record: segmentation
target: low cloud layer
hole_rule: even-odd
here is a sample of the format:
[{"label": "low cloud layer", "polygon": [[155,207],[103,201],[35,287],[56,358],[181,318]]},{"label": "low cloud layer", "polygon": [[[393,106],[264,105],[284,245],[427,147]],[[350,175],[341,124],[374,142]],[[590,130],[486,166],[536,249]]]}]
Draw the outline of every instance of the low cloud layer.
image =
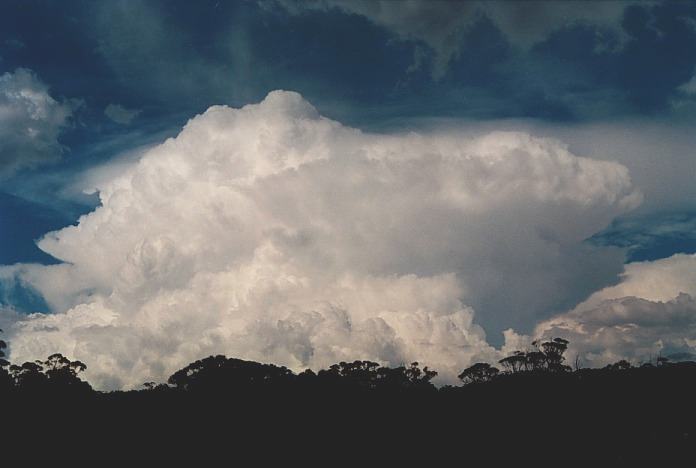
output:
[{"label": "low cloud layer", "polygon": [[102,205],[70,227],[48,234],[38,246],[64,263],[56,265],[18,265],[0,269],[4,281],[15,281],[40,293],[55,314],[34,316],[14,324],[9,332],[12,360],[23,361],[59,352],[88,364],[87,378],[99,388],[134,387],[148,380],[160,380],[189,362],[214,352],[288,365],[293,368],[320,367],[342,359],[368,358],[394,365],[417,360],[440,371],[445,382],[472,361],[497,359],[502,353],[491,345],[479,323],[497,332],[512,326],[524,329],[613,282],[622,269],[622,253],[582,243],[616,217],[636,207],[642,198],[633,188],[626,168],[618,163],[576,157],[558,140],[538,138],[522,132],[495,132],[471,137],[457,132],[389,135],[367,134],[324,118],[297,93],[274,91],[258,104],[235,109],[218,105],[190,120],[179,135],[156,147],[98,187]]},{"label": "low cloud layer", "polygon": [[27,69],[18,69],[13,72],[0,75],[0,178],[23,168],[29,168],[59,159],[63,149],[57,139],[72,113],[72,104],[64,102],[59,102],[49,95],[47,86],[41,82],[37,76]]},{"label": "low cloud layer", "polygon": [[669,258],[653,261],[628,264],[619,284],[600,290],[571,311],[539,324],[536,330],[537,337],[563,336],[571,341],[570,354],[582,356],[584,365],[601,366],[626,358],[636,363],[652,360],[661,355],[682,354],[693,355],[696,351],[696,255],[677,254]]}]

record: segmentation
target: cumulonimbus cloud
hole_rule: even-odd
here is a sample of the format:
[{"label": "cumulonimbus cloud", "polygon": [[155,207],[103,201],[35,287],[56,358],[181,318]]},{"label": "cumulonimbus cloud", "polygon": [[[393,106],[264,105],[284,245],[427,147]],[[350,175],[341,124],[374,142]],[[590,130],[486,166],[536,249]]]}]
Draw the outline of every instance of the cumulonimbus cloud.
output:
[{"label": "cumulonimbus cloud", "polygon": [[497,359],[501,352],[490,345],[478,321],[487,316],[489,326],[502,330],[508,323],[534,324],[540,314],[548,314],[568,297],[583,297],[612,280],[622,267],[622,257],[602,248],[585,245],[582,241],[640,202],[624,165],[574,156],[563,143],[518,132],[497,132],[471,137],[456,132],[382,135],[365,133],[325,118],[296,92],[274,91],[258,104],[236,109],[218,105],[190,120],[180,134],[147,151],[141,159],[98,187],[102,205],[73,225],[44,236],[38,246],[64,263],[53,265],[17,265],[0,269],[3,276],[40,292],[54,313],[18,321],[10,329],[11,359],[21,361],[59,352],[88,364],[87,378],[99,388],[134,387],[148,380],[160,380],[192,360],[217,352],[295,367],[320,367],[342,359],[371,359],[394,365],[417,360],[438,370],[446,382],[472,361]]}]

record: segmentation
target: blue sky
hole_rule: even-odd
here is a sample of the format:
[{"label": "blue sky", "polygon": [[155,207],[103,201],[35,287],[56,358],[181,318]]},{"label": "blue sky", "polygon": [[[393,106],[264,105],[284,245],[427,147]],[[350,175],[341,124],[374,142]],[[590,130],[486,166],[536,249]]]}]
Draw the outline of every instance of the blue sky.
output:
[{"label": "blue sky", "polygon": [[[588,234],[587,245],[615,247],[626,263],[652,261],[696,252],[696,190],[691,186],[696,174],[693,127],[696,120],[696,3],[675,1],[597,2],[369,2],[332,0],[305,2],[275,1],[20,1],[8,0],[0,5],[0,104],[0,174],[0,265],[61,263],[35,244],[45,234],[73,224],[100,205],[94,185],[137,160],[148,149],[178,134],[187,121],[214,105],[240,106],[261,101],[272,89],[295,90],[323,116],[369,133],[513,130],[561,140],[573,154],[622,163],[643,198],[641,205],[610,218],[605,229]],[[564,298],[544,305],[520,321],[506,321],[478,310],[483,307],[510,307],[509,302],[486,298],[471,301],[492,342],[501,344],[503,327],[516,326],[529,333],[537,320],[574,307],[593,292],[618,281],[617,267],[608,267]],[[25,313],[52,309],[27,282],[4,280],[2,304]],[[22,88],[43,99],[40,104],[17,95]]]}]

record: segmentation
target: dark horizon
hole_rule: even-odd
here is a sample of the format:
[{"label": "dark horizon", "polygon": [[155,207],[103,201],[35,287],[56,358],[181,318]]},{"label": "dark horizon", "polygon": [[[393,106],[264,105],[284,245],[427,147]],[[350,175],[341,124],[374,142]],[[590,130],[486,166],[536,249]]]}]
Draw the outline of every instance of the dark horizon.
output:
[{"label": "dark horizon", "polygon": [[436,388],[431,381],[436,373],[415,363],[399,368],[384,367],[369,361],[340,362],[316,373],[309,371],[296,374],[284,367],[214,355],[192,363],[174,373],[165,385],[147,381],[140,390],[96,392],[78,376],[86,367],[57,353],[40,362],[15,365],[0,363],[0,392],[4,423],[12,428],[3,439],[14,452],[34,438],[23,435],[39,427],[47,434],[40,450],[25,450],[23,460],[28,461],[47,457],[56,462],[78,447],[83,460],[113,452],[113,457],[131,464],[134,453],[140,460],[151,457],[168,464],[217,463],[250,457],[276,463],[299,463],[317,466],[330,460],[384,464],[410,462],[447,463],[465,456],[467,463],[530,463],[544,458],[568,466],[647,466],[688,463],[696,453],[693,393],[696,389],[696,362],[672,363],[664,357],[636,368],[623,359],[602,369],[571,368],[565,357],[569,342],[560,338],[535,344],[534,350],[516,352],[500,361],[503,371],[482,362],[469,367],[458,376],[464,385]]}]

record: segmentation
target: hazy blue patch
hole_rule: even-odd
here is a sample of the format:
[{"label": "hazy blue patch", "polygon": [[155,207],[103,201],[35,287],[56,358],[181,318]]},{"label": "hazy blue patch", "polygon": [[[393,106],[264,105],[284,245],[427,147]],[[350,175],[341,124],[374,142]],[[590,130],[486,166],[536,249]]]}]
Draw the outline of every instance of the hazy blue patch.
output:
[{"label": "hazy blue patch", "polygon": [[19,281],[12,279],[0,280],[0,306],[7,306],[20,313],[36,313],[34,312],[47,313],[51,310],[41,295],[29,286]]},{"label": "hazy blue patch", "polygon": [[0,264],[12,264],[21,262],[32,263],[52,264],[58,262],[54,258],[42,251],[36,245],[34,241],[47,232],[60,228],[73,222],[60,213],[49,208],[0,191]]},{"label": "hazy blue patch", "polygon": [[621,247],[627,249],[627,262],[654,260],[667,257],[679,253],[696,253],[696,213],[692,212],[682,213],[654,214],[645,216],[624,218],[614,221],[611,226],[591,238],[590,242],[596,245],[609,245]]}]

